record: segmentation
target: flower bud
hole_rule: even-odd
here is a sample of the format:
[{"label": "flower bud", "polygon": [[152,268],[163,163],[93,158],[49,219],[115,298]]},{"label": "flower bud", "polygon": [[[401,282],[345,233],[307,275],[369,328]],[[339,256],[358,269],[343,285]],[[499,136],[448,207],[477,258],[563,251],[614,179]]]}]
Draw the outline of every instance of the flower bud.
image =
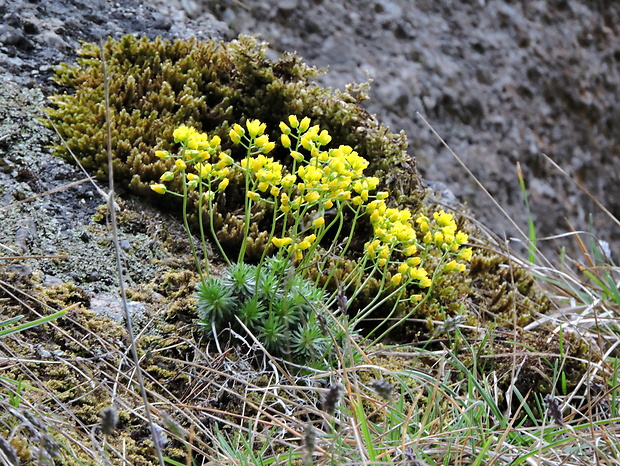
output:
[{"label": "flower bud", "polygon": [[152,190],[159,194],[165,194],[167,191],[167,189],[165,185],[161,184],[153,184],[150,186]]}]

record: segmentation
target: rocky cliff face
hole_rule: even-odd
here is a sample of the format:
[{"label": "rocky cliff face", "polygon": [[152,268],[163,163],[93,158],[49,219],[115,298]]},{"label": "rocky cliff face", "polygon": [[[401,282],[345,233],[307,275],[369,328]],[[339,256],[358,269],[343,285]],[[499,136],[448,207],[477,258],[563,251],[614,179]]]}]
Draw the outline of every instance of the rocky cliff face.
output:
[{"label": "rocky cliff face", "polygon": [[526,227],[526,212],[518,185],[516,163],[522,167],[539,237],[566,232],[568,219],[575,229],[587,229],[593,214],[594,234],[611,243],[616,256],[620,245],[620,229],[540,154],[545,153],[618,217],[620,213],[620,104],[617,97],[620,83],[620,3],[608,1],[487,1],[451,2],[397,0],[391,1],[365,0],[329,2],[309,0],[179,1],[119,2],[94,1],[87,5],[69,0],[45,2],[12,1],[1,4],[0,65],[3,74],[25,85],[48,85],[49,69],[60,60],[70,60],[78,40],[96,40],[99,35],[119,36],[129,32],[170,37],[188,36],[232,38],[239,33],[253,33],[270,42],[274,56],[285,50],[295,50],[310,63],[330,69],[321,82],[333,87],[343,87],[347,82],[374,79],[368,108],[395,131],[403,129],[410,139],[410,153],[418,159],[418,168],[428,181],[440,182],[471,207],[472,211],[498,233],[516,236],[515,230],[416,114],[421,113],[522,228]]}]

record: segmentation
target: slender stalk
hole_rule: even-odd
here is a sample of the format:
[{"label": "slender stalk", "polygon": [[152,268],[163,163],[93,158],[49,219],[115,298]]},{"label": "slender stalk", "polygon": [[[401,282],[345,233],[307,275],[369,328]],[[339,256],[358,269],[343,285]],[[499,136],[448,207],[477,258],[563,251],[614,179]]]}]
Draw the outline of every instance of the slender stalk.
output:
[{"label": "slender stalk", "polygon": [[150,428],[151,436],[157,455],[160,466],[164,466],[164,462],[158,432],[152,417],[150,406],[137,351],[136,342],[133,330],[132,316],[128,308],[123,272],[118,234],[114,196],[114,184],[111,139],[111,126],[108,77],[106,69],[104,47],[102,38],[100,44],[104,83],[105,109],[107,140],[108,173],[109,179],[108,206],[116,260],[117,270],[125,320],[128,333],[132,357],[135,366],[137,379],[144,405],[146,418]]},{"label": "slender stalk", "polygon": [[198,185],[199,188],[198,213],[199,228],[204,261],[205,265],[205,274],[208,279],[210,272],[210,266],[206,242],[206,240],[203,222],[203,183],[200,179]]},{"label": "slender stalk", "polygon": [[187,213],[188,193],[186,177],[184,169],[181,173],[183,180],[183,200],[182,215],[184,227],[187,233],[190,246],[193,255],[197,270],[199,274],[201,281],[203,284],[205,280],[203,274],[202,267],[199,260],[191,231],[189,226]]},{"label": "slender stalk", "polygon": [[[209,197],[208,202],[209,219],[210,229],[213,239],[216,244],[221,255],[230,267],[231,263],[221,244],[218,239],[215,230],[214,223],[214,219],[213,215],[214,211],[213,205],[213,201],[212,197]],[[209,191],[212,193],[210,181],[209,183]]]},{"label": "slender stalk", "polygon": [[250,172],[249,165],[253,140],[251,140],[247,148],[246,157],[245,180],[245,192],[244,205],[245,209],[244,228],[244,233],[237,262],[240,263],[244,260],[250,225],[252,201],[248,196],[250,189]]}]

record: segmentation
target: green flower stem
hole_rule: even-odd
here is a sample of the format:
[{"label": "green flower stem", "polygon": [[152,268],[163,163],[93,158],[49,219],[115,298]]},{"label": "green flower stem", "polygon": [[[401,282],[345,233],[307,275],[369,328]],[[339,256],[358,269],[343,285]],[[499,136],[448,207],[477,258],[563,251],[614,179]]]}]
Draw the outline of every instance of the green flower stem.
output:
[{"label": "green flower stem", "polygon": [[[214,212],[213,205],[213,201],[211,197],[209,197],[208,202],[209,218],[210,230],[213,238],[219,250],[221,255],[230,267],[231,263],[221,244],[218,239],[215,231],[213,214]],[[211,182],[209,181],[208,187],[211,192]]]},{"label": "green flower stem", "polygon": [[[433,276],[433,285],[427,289],[425,294],[423,298],[415,304],[412,308],[408,313],[393,324],[376,338],[372,341],[371,346],[375,345],[383,339],[387,334],[400,325],[412,316],[418,309],[421,306],[428,300],[431,294],[435,281],[435,273]],[[365,337],[364,341],[365,340],[370,337],[370,334]]]},{"label": "green flower stem", "polygon": [[201,179],[198,184],[199,188],[198,211],[198,217],[201,242],[205,264],[205,274],[208,278],[210,274],[209,266],[210,267],[209,259],[207,250],[206,239],[204,230],[203,219],[203,184]]},{"label": "green flower stem", "polygon": [[[381,278],[378,291],[375,296],[371,301],[361,312],[356,315],[354,323],[355,325],[365,318],[385,300],[380,298],[385,288],[388,264],[379,271]],[[372,271],[361,287],[356,287],[354,292],[350,299],[352,301],[358,296],[373,275],[375,271],[379,270],[379,267],[375,265]],[[377,304],[378,300],[380,304]]]},{"label": "green flower stem", "polygon": [[251,176],[249,167],[250,159],[252,152],[252,141],[252,139],[247,147],[245,161],[246,159],[246,166],[244,170],[245,174],[245,183],[244,206],[245,211],[244,228],[244,233],[237,262],[239,263],[243,262],[247,245],[247,239],[249,234],[252,200],[247,195],[250,190],[250,178]]},{"label": "green flower stem", "polygon": [[[400,285],[393,291],[382,299],[370,307],[365,309],[365,314],[360,318],[364,318],[385,303],[389,301],[392,297],[397,296],[396,300],[394,305],[387,316],[383,318],[383,322],[389,321],[397,310],[398,305],[403,301],[401,299],[406,289],[406,284],[411,282],[409,281]],[[379,327],[376,327],[368,333],[362,340],[360,343],[367,341],[377,331]],[[393,325],[382,335],[387,335],[387,332],[396,327]],[[403,318],[399,322],[403,322]]]},{"label": "green flower stem", "polygon": [[[353,285],[354,293],[348,298],[350,302],[354,301],[362,290],[363,290],[373,277],[375,272],[378,270],[378,266],[374,263],[371,270],[366,275],[366,277],[362,283],[360,280],[364,275],[367,258],[364,257],[360,266],[356,268],[357,273],[352,273],[348,276],[352,279],[340,284],[345,292]],[[337,298],[335,293],[327,304],[330,307],[334,305]]]},{"label": "green flower stem", "polygon": [[189,226],[187,213],[188,195],[188,191],[185,170],[180,172],[183,180],[183,203],[182,214],[184,227],[188,236],[189,241],[192,252],[199,275],[202,282],[205,280],[199,258],[198,257],[194,243],[193,237]]},{"label": "green flower stem", "polygon": [[274,196],[275,200],[273,204],[273,208],[272,223],[268,239],[265,248],[264,248],[259,262],[256,271],[256,280],[258,281],[263,263],[264,263],[271,242],[275,235],[276,226],[277,222],[278,206],[278,197]]}]

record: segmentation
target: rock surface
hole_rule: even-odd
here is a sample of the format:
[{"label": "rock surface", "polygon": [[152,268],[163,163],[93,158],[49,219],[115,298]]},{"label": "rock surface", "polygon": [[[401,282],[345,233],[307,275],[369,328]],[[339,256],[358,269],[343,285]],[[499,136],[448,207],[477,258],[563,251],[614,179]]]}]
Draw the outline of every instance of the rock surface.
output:
[{"label": "rock surface", "polygon": [[395,131],[403,129],[410,139],[410,152],[417,157],[421,174],[437,186],[444,186],[470,205],[473,212],[499,234],[516,235],[515,230],[416,114],[421,113],[522,228],[526,227],[527,217],[518,183],[516,164],[521,163],[539,237],[566,232],[568,220],[575,229],[587,229],[593,214],[594,233],[611,244],[612,254],[617,258],[620,242],[620,230],[591,201],[542,157],[545,152],[614,214],[620,217],[620,104],[617,97],[620,80],[620,3],[608,1],[536,1],[520,3],[478,0],[457,3],[426,0],[420,2],[365,0],[332,2],[308,0],[229,0],[221,2],[186,0],[136,2],[131,0],[80,2],[76,0],[16,1],[0,2],[0,76],[25,87],[40,87],[49,95],[51,68],[62,60],[71,61],[80,40],[93,41],[101,37],[134,33],[168,37],[231,38],[240,33],[258,34],[271,43],[274,58],[285,50],[295,50],[310,63],[330,69],[321,82],[332,87],[343,87],[347,82],[374,79],[368,108]]}]

